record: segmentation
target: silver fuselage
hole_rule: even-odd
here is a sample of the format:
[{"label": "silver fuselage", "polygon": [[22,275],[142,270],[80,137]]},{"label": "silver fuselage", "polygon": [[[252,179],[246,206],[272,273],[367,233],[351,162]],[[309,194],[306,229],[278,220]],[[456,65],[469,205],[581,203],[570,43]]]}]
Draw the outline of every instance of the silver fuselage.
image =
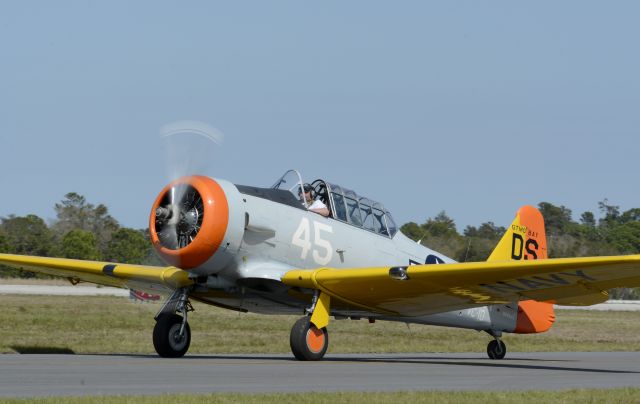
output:
[{"label": "silver fuselage", "polygon": [[[229,227],[221,248],[206,264],[192,272],[199,277],[199,287],[193,295],[198,299],[230,309],[268,314],[301,314],[309,304],[312,291],[293,291],[280,281],[285,273],[293,269],[306,269],[323,267],[340,268],[398,266],[430,262],[451,263],[455,261],[408,238],[398,230],[392,237],[380,234],[331,218],[324,217],[291,203],[283,203],[261,195],[260,189],[237,186],[223,180],[216,180],[224,190],[229,204]],[[335,307],[330,313],[337,318],[366,318],[457,327],[481,330],[495,330],[510,331],[514,329],[518,303],[511,305],[482,306],[434,314],[396,317],[366,311],[353,307]]]}]

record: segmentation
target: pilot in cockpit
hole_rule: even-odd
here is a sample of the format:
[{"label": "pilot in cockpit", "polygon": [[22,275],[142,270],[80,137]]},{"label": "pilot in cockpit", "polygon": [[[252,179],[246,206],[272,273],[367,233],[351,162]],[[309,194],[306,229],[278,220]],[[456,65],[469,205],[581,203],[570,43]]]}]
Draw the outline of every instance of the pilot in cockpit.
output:
[{"label": "pilot in cockpit", "polygon": [[322,201],[318,199],[314,199],[314,192],[313,188],[309,183],[305,183],[303,187],[304,191],[304,197],[300,194],[300,198],[303,204],[308,210],[321,215],[325,217],[329,217],[329,210],[326,205]]}]

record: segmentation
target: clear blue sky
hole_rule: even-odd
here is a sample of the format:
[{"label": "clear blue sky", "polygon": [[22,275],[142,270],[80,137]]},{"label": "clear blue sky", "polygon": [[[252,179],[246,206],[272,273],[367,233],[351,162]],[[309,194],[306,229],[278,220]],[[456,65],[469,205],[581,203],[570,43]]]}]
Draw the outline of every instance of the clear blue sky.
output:
[{"label": "clear blue sky", "polygon": [[457,221],[458,229],[488,221],[507,226],[519,206],[546,201],[572,208],[575,219],[585,210],[597,211],[597,202],[605,198],[624,209],[639,207],[640,95],[640,2],[561,1],[523,2],[502,1],[380,2],[371,1],[287,2],[138,1],[78,2],[17,1],[4,3],[0,17],[0,216],[34,213],[46,219],[55,217],[52,206],[71,190],[86,196],[91,203],[104,203],[124,226],[146,228],[151,203],[167,181],[166,158],[158,133],[164,124],[185,119],[205,122],[225,133],[225,145],[212,152],[207,174],[237,183],[269,186],[288,168],[298,168],[309,181],[319,177],[347,186],[388,206],[399,222],[422,221],[444,210]]}]

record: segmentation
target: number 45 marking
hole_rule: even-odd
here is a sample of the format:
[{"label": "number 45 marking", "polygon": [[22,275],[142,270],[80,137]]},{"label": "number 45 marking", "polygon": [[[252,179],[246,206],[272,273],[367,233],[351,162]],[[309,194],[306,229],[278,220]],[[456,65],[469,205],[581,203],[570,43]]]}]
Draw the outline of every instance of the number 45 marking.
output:
[{"label": "number 45 marking", "polygon": [[312,257],[315,263],[319,265],[325,265],[329,263],[333,254],[333,249],[330,242],[327,240],[322,238],[321,232],[333,233],[332,227],[328,225],[319,222],[313,221],[314,235],[313,244],[311,241],[311,224],[308,218],[302,218],[302,219],[296,231],[293,233],[292,244],[301,248],[301,259],[306,259],[310,250],[312,250]]}]

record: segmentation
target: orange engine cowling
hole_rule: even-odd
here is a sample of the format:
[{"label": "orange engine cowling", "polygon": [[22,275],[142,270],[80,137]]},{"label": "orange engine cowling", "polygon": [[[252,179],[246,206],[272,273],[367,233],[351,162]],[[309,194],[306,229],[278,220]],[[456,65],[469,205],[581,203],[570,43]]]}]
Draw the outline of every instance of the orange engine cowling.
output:
[{"label": "orange engine cowling", "polygon": [[198,267],[207,262],[217,251],[224,239],[229,225],[229,204],[224,191],[218,182],[208,177],[202,176],[190,176],[180,178],[172,182],[163,189],[155,200],[150,215],[149,228],[152,244],[161,258],[171,265],[188,270]]}]

